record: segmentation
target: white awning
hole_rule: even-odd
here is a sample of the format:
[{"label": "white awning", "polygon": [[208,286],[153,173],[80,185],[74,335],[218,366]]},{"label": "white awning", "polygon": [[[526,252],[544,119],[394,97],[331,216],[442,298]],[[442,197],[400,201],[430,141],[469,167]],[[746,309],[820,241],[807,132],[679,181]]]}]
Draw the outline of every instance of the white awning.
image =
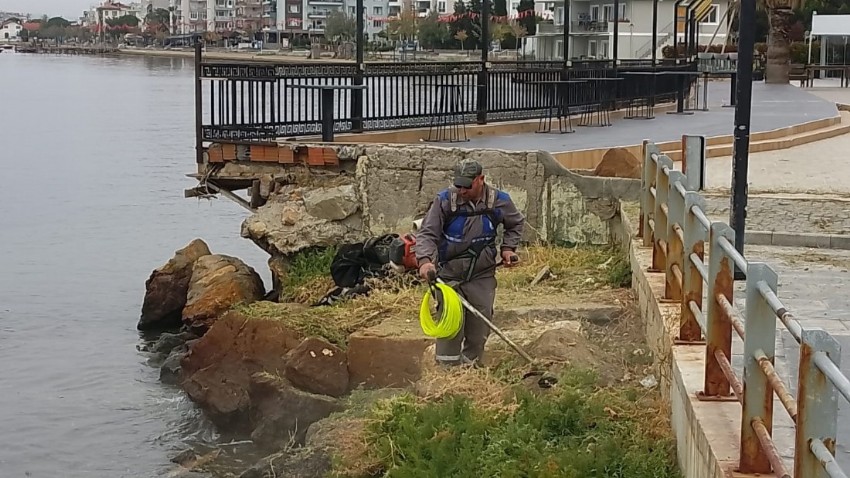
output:
[{"label": "white awning", "polygon": [[850,36],[850,15],[812,15],[812,36]]}]

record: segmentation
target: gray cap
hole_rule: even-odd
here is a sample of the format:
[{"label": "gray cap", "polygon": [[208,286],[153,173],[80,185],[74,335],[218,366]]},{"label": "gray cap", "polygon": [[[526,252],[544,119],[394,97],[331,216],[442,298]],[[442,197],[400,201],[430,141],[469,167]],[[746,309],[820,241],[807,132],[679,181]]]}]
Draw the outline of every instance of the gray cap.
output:
[{"label": "gray cap", "polygon": [[483,168],[476,160],[466,159],[459,163],[455,169],[454,186],[461,188],[467,188],[471,187],[473,180],[483,174]]}]

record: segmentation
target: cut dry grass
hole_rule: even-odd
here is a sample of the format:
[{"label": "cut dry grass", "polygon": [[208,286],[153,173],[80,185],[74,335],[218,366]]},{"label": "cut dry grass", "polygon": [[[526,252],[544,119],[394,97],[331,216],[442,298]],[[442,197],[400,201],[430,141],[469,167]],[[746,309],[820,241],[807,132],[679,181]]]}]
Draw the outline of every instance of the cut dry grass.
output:
[{"label": "cut dry grass", "polygon": [[[332,306],[308,307],[303,304],[314,302],[330,289],[329,273],[319,276],[318,269],[303,259],[297,262],[300,282],[287,293],[287,299],[303,299],[302,304],[262,302],[239,307],[239,311],[251,318],[263,318],[280,320],[304,334],[321,336],[334,343],[345,347],[349,335],[355,331],[373,326],[386,320],[417,321],[419,306],[426,289],[414,273],[395,275],[382,279],[371,279],[366,282],[373,287],[368,295],[355,297]],[[533,246],[520,251],[521,264],[513,268],[500,268],[497,273],[499,284],[497,292],[497,307],[506,306],[512,307],[569,302],[571,298],[586,298],[589,293],[611,295],[611,272],[618,264],[617,251],[607,247],[583,247],[567,248],[552,246]],[[548,266],[554,275],[533,286],[532,282],[543,266]],[[327,253],[313,252],[313,258],[322,263],[327,262]]]},{"label": "cut dry grass", "polygon": [[[571,297],[587,297],[588,293],[604,293],[623,286],[621,267],[624,261],[618,251],[610,247],[586,246],[573,247],[533,246],[519,252],[522,261],[519,266],[509,269],[501,268],[497,274],[499,285],[497,293],[497,303],[516,307],[559,302],[568,302]],[[532,286],[532,282],[540,271],[547,266],[553,275]]]},{"label": "cut dry grass", "polygon": [[351,333],[378,324],[385,320],[398,317],[414,317],[418,307],[422,292],[412,281],[410,276],[396,276],[370,282],[374,288],[368,296],[359,296],[331,306],[311,307],[300,304],[288,303],[258,302],[236,308],[249,318],[280,320],[290,327],[306,335],[324,337],[330,342],[341,346],[345,346]]},{"label": "cut dry grass", "polygon": [[517,397],[510,383],[501,379],[488,369],[458,368],[444,369],[435,367],[426,371],[416,385],[416,393],[421,403],[436,402],[452,397],[463,397],[469,400],[477,409],[494,413],[513,413],[518,407]]}]

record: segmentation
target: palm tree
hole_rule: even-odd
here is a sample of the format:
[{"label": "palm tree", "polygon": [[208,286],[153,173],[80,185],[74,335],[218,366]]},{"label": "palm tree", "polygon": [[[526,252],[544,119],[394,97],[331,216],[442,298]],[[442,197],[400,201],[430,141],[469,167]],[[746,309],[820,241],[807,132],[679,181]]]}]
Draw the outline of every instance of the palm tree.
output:
[{"label": "palm tree", "polygon": [[767,59],[765,70],[765,83],[788,84],[790,69],[790,42],[789,33],[793,24],[794,11],[802,8],[806,0],[758,0],[758,7],[767,11],[769,23]]}]

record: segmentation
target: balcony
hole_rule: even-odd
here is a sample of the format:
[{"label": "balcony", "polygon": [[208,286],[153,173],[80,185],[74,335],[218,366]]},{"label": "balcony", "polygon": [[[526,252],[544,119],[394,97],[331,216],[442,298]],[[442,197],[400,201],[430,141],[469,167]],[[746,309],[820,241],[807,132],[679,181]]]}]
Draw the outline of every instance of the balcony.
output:
[{"label": "balcony", "polygon": [[325,5],[342,6],[344,2],[343,0],[307,0],[308,5]]},{"label": "balcony", "polygon": [[233,21],[235,17],[231,16],[217,16],[219,15],[215,16],[215,21],[218,22],[231,22]]},{"label": "balcony", "polygon": [[307,13],[308,18],[324,19],[328,17],[329,14],[330,16],[331,11],[325,10],[321,11],[317,10],[318,11],[311,11]]},{"label": "balcony", "polygon": [[559,34],[563,33],[563,25],[556,25],[552,23],[547,22],[543,23],[537,23],[537,35],[550,35]]},{"label": "balcony", "polygon": [[579,21],[571,21],[571,34],[589,34],[608,33],[613,26],[612,22],[597,20],[583,20]]}]

